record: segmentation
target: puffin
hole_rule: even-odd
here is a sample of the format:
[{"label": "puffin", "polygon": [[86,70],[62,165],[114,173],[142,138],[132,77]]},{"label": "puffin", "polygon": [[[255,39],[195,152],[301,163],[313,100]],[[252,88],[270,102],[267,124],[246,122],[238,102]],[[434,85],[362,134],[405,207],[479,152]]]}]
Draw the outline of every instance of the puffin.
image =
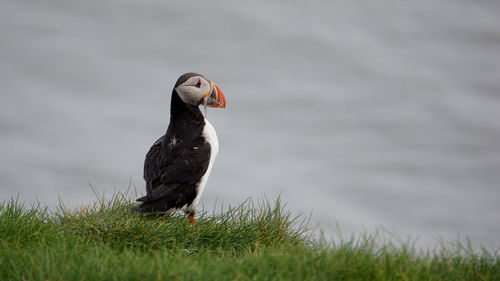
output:
[{"label": "puffin", "polygon": [[165,134],[154,143],[146,155],[144,165],[144,179],[146,183],[146,195],[137,199],[141,203],[132,210],[142,213],[154,213],[167,215],[172,211],[181,209],[188,217],[193,225],[196,208],[206,184],[214,163],[219,147],[217,135],[213,126],[204,116],[200,110],[200,106],[216,108],[226,108],[225,96],[217,85],[200,74],[191,72],[182,75],[178,78],[172,91],[170,110],[170,122]]}]

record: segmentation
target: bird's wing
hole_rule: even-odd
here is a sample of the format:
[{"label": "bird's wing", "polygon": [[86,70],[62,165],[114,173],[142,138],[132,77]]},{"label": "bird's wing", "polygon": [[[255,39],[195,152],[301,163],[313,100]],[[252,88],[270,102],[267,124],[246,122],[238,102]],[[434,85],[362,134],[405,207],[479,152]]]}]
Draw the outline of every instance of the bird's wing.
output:
[{"label": "bird's wing", "polygon": [[209,143],[204,141],[198,145],[187,147],[178,151],[176,157],[161,175],[161,181],[163,184],[180,183],[193,183],[199,181],[206,171],[209,165],[211,148]]},{"label": "bird's wing", "polygon": [[[177,193],[179,188],[181,188],[186,184],[193,184],[199,181],[206,172],[209,165],[211,147],[209,143],[203,141],[198,145],[180,148],[170,151],[172,157],[163,157],[160,155],[166,152],[161,152],[161,148],[152,147],[146,158],[145,169],[145,177],[147,184],[147,201],[159,199],[166,196],[171,193]],[[169,158],[165,166],[161,161]]]},{"label": "bird's wing", "polygon": [[[157,140],[150,149],[146,155],[146,158],[144,164],[144,172],[143,176],[146,182],[146,187],[147,195],[151,195],[153,188],[153,183],[155,180],[160,178],[162,170],[161,168],[161,164],[165,159],[168,153],[162,152],[162,147],[166,136],[164,135]],[[159,182],[155,182],[156,188],[159,184]]]}]

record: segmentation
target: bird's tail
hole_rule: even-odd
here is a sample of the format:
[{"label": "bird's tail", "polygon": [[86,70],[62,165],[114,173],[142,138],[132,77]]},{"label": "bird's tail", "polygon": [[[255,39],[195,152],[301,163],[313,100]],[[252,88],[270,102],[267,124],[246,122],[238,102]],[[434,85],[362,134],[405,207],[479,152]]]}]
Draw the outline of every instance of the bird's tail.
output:
[{"label": "bird's tail", "polygon": [[145,202],[150,201],[151,198],[150,197],[146,195],[146,196],[141,197],[137,199],[136,200],[136,201],[141,202]]}]

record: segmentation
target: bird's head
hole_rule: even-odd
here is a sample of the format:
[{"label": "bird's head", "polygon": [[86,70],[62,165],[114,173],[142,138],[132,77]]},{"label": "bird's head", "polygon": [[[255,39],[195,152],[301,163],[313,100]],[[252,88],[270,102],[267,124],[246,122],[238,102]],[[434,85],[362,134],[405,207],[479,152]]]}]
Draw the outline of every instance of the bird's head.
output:
[{"label": "bird's head", "polygon": [[180,76],[177,81],[174,88],[177,93],[184,103],[185,103],[197,106],[201,105],[205,105],[209,107],[221,108],[225,108],[226,104],[225,97],[219,87],[201,75],[196,73],[187,73]]}]

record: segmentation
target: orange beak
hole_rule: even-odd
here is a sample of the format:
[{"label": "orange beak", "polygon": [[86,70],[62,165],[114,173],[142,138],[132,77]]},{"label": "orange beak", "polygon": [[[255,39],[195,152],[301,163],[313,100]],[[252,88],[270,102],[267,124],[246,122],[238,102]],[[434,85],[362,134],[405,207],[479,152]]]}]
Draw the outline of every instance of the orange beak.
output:
[{"label": "orange beak", "polygon": [[212,82],[210,80],[210,87],[211,85],[210,93],[205,94],[204,97],[204,104],[209,107],[218,108],[225,108],[226,106],[226,102],[225,97],[219,87]]}]

